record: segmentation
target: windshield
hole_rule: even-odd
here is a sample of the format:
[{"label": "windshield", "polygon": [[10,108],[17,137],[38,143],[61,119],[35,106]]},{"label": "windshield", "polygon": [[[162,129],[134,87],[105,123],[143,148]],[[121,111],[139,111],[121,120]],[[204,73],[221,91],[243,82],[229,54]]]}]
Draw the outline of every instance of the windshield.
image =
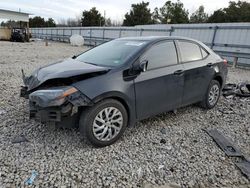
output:
[{"label": "windshield", "polygon": [[146,43],[143,41],[132,41],[118,40],[115,40],[108,42],[94,48],[80,55],[75,59],[86,63],[94,64],[100,66],[109,66],[114,67],[119,66],[125,63],[126,60],[134,54],[135,54],[137,50],[141,48]]}]

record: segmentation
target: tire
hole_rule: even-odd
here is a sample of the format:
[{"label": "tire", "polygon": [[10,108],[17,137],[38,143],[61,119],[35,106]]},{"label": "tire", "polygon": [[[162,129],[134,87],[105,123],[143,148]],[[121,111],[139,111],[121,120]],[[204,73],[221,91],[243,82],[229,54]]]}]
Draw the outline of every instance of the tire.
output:
[{"label": "tire", "polygon": [[[204,98],[202,102],[200,103],[202,108],[207,109],[211,109],[215,107],[218,102],[219,99],[221,95],[221,87],[220,83],[216,80],[212,80],[209,85],[208,89]],[[211,94],[214,93],[214,95]],[[213,101],[212,99],[213,97]]]},{"label": "tire", "polygon": [[[95,147],[104,147],[110,145],[114,143],[121,137],[125,130],[127,126],[128,122],[128,116],[127,112],[125,108],[119,101],[112,99],[107,99],[97,103],[93,106],[86,109],[86,110],[82,111],[79,122],[79,126],[80,132],[83,136],[86,141]],[[109,121],[105,118],[108,113]]]}]

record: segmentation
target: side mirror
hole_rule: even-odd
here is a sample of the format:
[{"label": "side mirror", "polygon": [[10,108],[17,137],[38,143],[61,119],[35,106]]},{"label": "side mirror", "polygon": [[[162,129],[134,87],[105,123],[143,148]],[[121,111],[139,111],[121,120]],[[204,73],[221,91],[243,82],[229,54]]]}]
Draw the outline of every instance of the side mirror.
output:
[{"label": "side mirror", "polygon": [[140,69],[142,73],[143,72],[147,71],[148,64],[148,60],[144,60],[140,63],[139,67],[140,65]]},{"label": "side mirror", "polygon": [[148,65],[148,61],[147,60],[143,60],[143,61],[135,65],[134,64],[133,71],[140,73],[138,72],[145,72],[147,69]]}]

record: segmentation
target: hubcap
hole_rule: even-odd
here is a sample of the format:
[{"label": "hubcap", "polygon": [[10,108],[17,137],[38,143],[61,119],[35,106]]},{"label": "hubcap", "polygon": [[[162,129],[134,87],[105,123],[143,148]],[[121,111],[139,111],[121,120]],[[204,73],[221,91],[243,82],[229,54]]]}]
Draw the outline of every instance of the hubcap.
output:
[{"label": "hubcap", "polygon": [[210,90],[209,95],[209,103],[211,106],[215,105],[219,97],[219,92],[220,94],[219,87],[218,85],[213,85]]},{"label": "hubcap", "polygon": [[95,138],[101,141],[108,141],[112,139],[118,135],[123,125],[123,117],[121,111],[114,107],[107,107],[100,111],[96,116],[93,123],[93,131]]}]

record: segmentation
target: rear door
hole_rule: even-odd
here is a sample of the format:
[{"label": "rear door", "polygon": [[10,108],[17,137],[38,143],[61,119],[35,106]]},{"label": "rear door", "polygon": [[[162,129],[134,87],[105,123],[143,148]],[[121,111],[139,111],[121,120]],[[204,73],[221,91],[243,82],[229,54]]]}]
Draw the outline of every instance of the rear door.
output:
[{"label": "rear door", "polygon": [[178,40],[177,42],[178,50],[180,54],[181,63],[183,64],[184,70],[184,87],[182,101],[182,105],[186,105],[201,101],[203,98],[207,90],[209,84],[214,74],[214,70],[212,65],[210,61],[209,60],[209,53],[201,46],[197,43],[192,41],[184,40]]},{"label": "rear door", "polygon": [[136,106],[138,119],[143,119],[156,114],[171,110],[175,108],[181,104],[181,96],[182,98],[184,80],[182,70],[183,72],[183,66],[180,64],[178,64],[178,59],[175,45],[172,40],[167,40],[155,44],[143,54],[140,58],[140,63],[144,60],[148,60],[148,68],[146,72],[142,72],[135,80]]}]

